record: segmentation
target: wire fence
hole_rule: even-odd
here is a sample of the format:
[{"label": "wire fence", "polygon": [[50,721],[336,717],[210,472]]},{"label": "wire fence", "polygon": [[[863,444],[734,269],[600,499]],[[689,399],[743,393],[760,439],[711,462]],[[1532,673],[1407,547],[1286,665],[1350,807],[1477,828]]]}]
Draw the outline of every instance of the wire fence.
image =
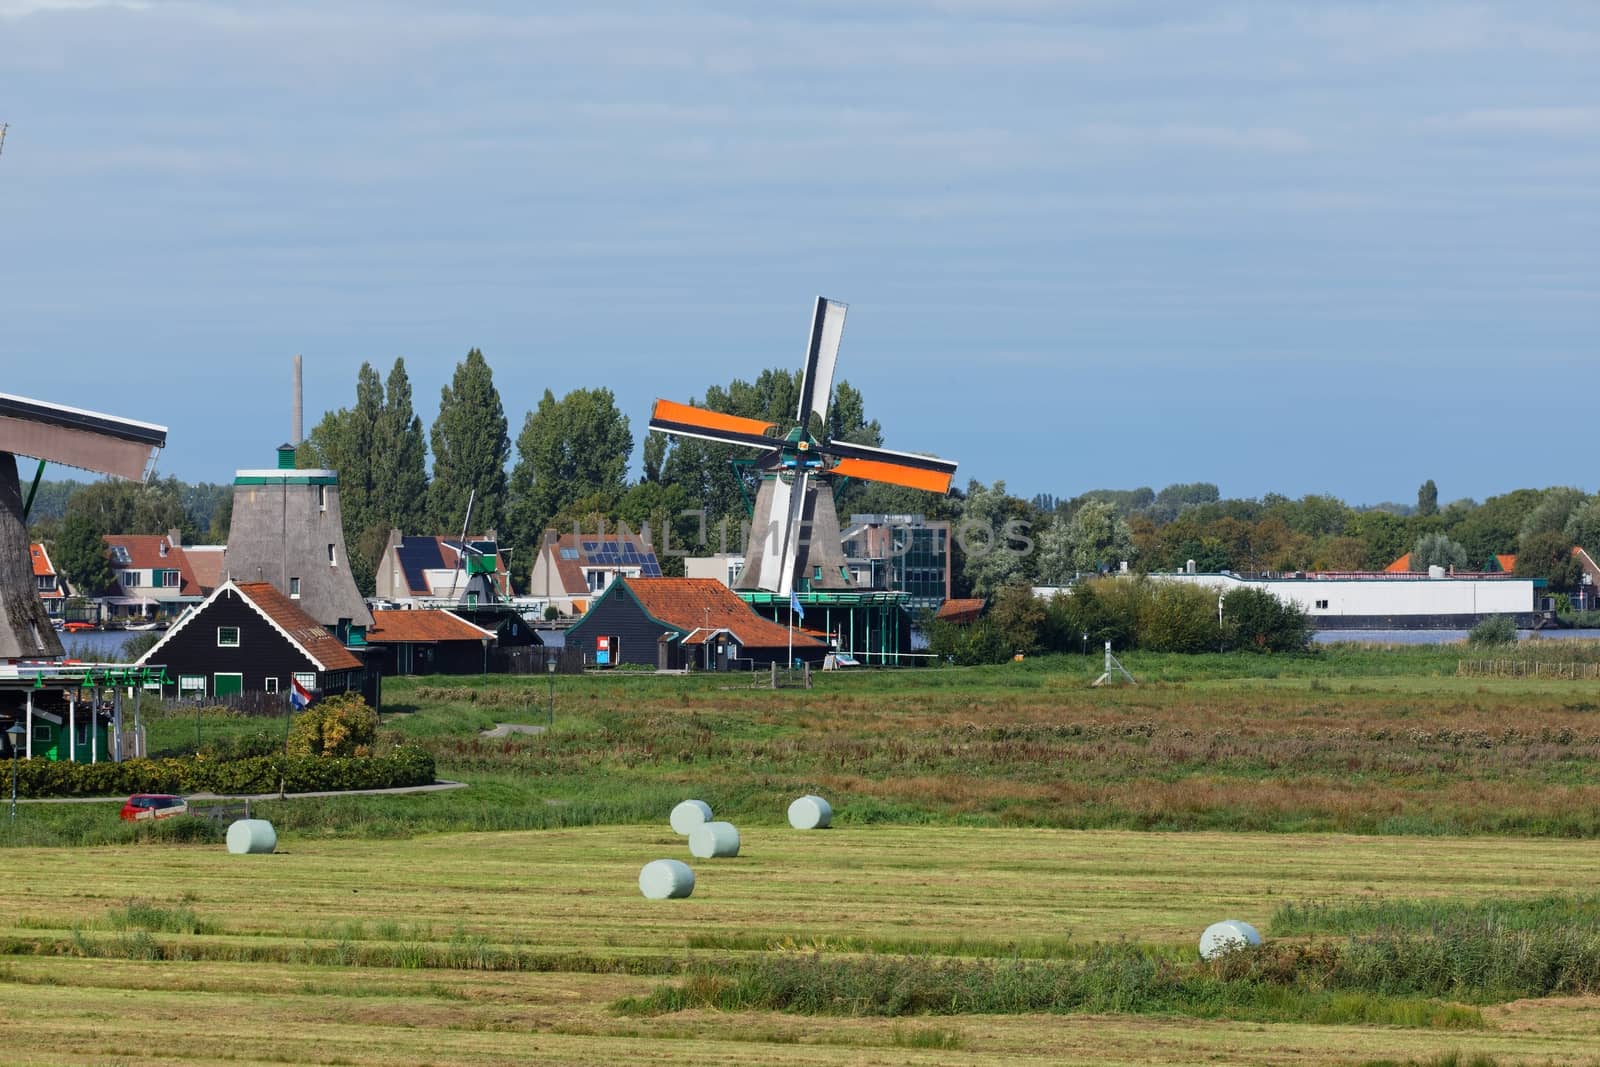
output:
[{"label": "wire fence", "polygon": [[1557,680],[1587,680],[1600,679],[1600,663],[1572,662],[1549,662],[1537,660],[1509,659],[1494,659],[1490,660],[1458,660],[1457,675],[1461,677],[1523,677],[1546,678]]}]

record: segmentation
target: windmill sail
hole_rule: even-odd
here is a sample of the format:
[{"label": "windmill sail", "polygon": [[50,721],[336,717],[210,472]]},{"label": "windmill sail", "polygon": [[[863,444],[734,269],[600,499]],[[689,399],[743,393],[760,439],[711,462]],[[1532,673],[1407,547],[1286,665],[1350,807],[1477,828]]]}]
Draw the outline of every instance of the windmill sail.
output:
[{"label": "windmill sail", "polygon": [[773,436],[781,427],[762,421],[658,399],[649,425],[652,430],[729,445],[758,448],[766,453],[758,462],[763,476],[757,495],[745,569],[736,587],[786,593],[800,589],[854,589],[843,555],[831,482],[834,477],[848,477],[947,493],[957,463],[937,458],[833,440],[817,440],[810,431],[814,414],[825,424],[848,305],[819,296],[814,307],[795,425],[785,436]]}]

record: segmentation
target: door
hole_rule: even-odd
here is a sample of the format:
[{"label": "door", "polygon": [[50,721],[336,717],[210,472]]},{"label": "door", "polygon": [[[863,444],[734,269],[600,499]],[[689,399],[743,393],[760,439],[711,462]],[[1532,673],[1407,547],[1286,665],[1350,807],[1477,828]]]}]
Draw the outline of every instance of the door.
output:
[{"label": "door", "polygon": [[213,675],[213,696],[220,697],[241,694],[243,690],[242,673],[218,673]]}]

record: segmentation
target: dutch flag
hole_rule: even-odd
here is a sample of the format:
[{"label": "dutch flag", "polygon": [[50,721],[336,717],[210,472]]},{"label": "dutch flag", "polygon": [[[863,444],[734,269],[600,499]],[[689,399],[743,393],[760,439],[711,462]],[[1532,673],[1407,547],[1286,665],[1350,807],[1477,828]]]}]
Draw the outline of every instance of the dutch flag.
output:
[{"label": "dutch flag", "polygon": [[290,694],[290,703],[294,710],[301,711],[308,707],[313,699],[311,692],[297,679],[293,679]]}]

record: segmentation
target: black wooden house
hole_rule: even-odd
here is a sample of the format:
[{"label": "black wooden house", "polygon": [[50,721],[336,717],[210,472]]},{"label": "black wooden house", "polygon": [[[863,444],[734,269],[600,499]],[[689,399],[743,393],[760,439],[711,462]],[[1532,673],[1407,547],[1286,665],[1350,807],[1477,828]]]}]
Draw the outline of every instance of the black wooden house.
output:
[{"label": "black wooden house", "polygon": [[249,693],[288,694],[296,677],[309,690],[324,695],[363,690],[366,670],[362,660],[270,583],[228,581],[174,625],[137,663],[164,664],[175,695],[184,698],[222,698]]}]

